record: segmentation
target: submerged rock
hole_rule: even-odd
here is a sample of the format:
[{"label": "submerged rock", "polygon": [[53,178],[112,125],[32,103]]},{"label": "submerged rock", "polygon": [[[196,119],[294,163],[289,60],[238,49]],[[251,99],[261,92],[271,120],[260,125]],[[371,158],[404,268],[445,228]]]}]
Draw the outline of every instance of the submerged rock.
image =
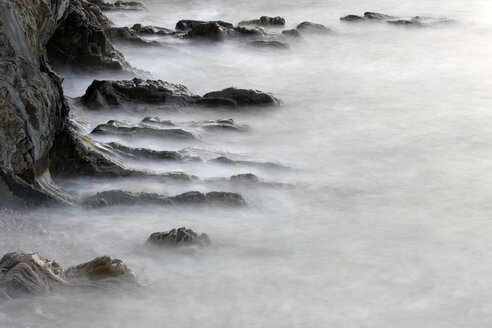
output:
[{"label": "submerged rock", "polygon": [[354,22],[364,21],[381,22],[386,22],[393,25],[412,26],[430,26],[439,24],[455,22],[453,20],[445,18],[431,17],[425,17],[417,16],[410,18],[400,18],[393,16],[378,13],[370,12],[366,12],[363,17],[355,15],[348,15],[339,19],[343,21]]},{"label": "submerged rock", "polygon": [[302,37],[297,29],[288,29],[290,30],[285,30],[280,33],[284,36],[293,37]]},{"label": "submerged rock", "polygon": [[269,26],[284,26],[285,24],[285,19],[279,16],[275,17],[263,16],[258,19],[257,19],[250,20],[242,21],[237,25],[250,25]]},{"label": "submerged rock", "polygon": [[221,21],[208,21],[188,20],[179,20],[174,28],[178,31],[180,31],[187,32],[192,30],[196,27],[203,24],[216,24],[219,26],[226,28],[233,28],[233,24],[227,22]]},{"label": "submerged rock", "polygon": [[139,36],[139,33],[135,32],[134,30],[127,27],[112,27],[108,29],[108,34],[112,41],[122,43],[126,43],[143,46],[156,46],[163,45],[163,43],[156,41],[152,41],[146,40]]},{"label": "submerged rock", "polygon": [[391,19],[394,19],[395,17],[389,15],[371,12],[366,12],[365,11],[364,16],[350,15],[339,18],[341,19],[339,20],[351,22],[368,21],[383,21]]},{"label": "submerged rock", "polygon": [[230,87],[232,88],[227,88],[220,91],[211,92],[204,95],[203,98],[208,99],[222,99],[233,102],[236,106],[240,107],[247,106],[281,106],[281,101],[272,95],[258,90],[236,89],[238,88]]},{"label": "submerged rock", "polygon": [[154,193],[133,192],[118,190],[112,190],[98,193],[94,196],[89,197],[84,200],[84,205],[92,208],[121,205],[136,205],[140,204],[155,205],[205,204],[217,204],[233,206],[245,205],[246,203],[240,194],[225,192],[215,192],[203,193],[196,191],[191,191],[175,196],[166,196]]},{"label": "submerged rock", "polygon": [[280,49],[285,50],[289,49],[289,46],[285,43],[278,41],[252,41],[254,42],[250,42],[249,45],[254,47],[261,48],[265,48]]},{"label": "submerged rock", "polygon": [[191,140],[196,139],[196,136],[192,133],[183,129],[178,128],[174,128],[160,129],[151,127],[129,126],[124,126],[120,124],[116,121],[110,121],[107,123],[98,125],[90,134],[97,135],[114,135],[126,137],[150,137],[159,138],[186,139]]},{"label": "submerged rock", "polygon": [[318,24],[307,21],[301,23],[295,28],[302,33],[328,33],[332,31],[327,27],[321,24]]},{"label": "submerged rock", "polygon": [[231,176],[230,180],[231,182],[235,182],[244,183],[244,182],[251,183],[258,183],[262,181],[255,175],[251,173],[247,173],[245,174],[240,174],[232,176]]},{"label": "submerged rock", "polygon": [[196,246],[203,247],[212,244],[207,234],[204,233],[200,234],[195,233],[193,230],[182,227],[183,228],[174,229],[164,232],[156,232],[150,235],[145,245],[164,247],[192,246]]},{"label": "submerged rock", "polygon": [[136,281],[136,275],[122,260],[107,256],[99,257],[91,261],[68,268],[63,274],[63,277],[67,279],[75,279],[86,278],[90,280],[100,280],[110,278],[118,277]]},{"label": "submerged rock", "polygon": [[183,85],[173,84],[159,80],[144,80],[136,78],[132,80],[109,81],[107,80],[100,81],[95,79],[81,99],[82,104],[90,109],[113,108],[129,103],[163,104],[183,106],[189,105],[195,103],[199,97],[194,95]]},{"label": "submerged rock", "polygon": [[227,36],[232,35],[234,31],[232,27],[226,27],[221,24],[217,22],[206,22],[199,24],[193,25],[189,30],[184,36],[185,38],[204,39],[215,41],[223,41]]}]

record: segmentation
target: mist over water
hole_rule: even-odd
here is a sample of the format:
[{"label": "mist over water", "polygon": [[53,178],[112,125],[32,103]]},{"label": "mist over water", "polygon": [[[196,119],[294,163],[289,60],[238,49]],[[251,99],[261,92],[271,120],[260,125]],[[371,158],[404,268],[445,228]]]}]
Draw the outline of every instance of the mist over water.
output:
[{"label": "mist over water", "polygon": [[[116,26],[131,26],[135,23],[173,28],[179,19],[223,20],[233,23],[266,15],[285,17],[287,29],[307,20],[325,25],[336,32],[329,35],[305,35],[301,40],[290,40],[289,51],[253,49],[235,41],[205,44],[161,38],[169,46],[144,48],[116,45],[134,67],[150,72],[153,78],[186,85],[196,95],[233,86],[271,92],[285,103],[281,110],[234,112],[192,109],[155,112],[151,115],[183,125],[197,121],[233,118],[236,123],[249,126],[248,132],[196,131],[196,140],[94,136],[95,140],[158,150],[180,150],[207,159],[201,162],[166,162],[121,158],[126,166],[160,173],[181,172],[196,175],[201,181],[160,181],[149,179],[71,179],[58,182],[66,190],[81,197],[112,189],[153,192],[171,196],[191,190],[239,192],[249,204],[243,208],[192,206],[172,207],[130,206],[95,209],[66,208],[38,210],[16,220],[0,219],[0,248],[4,253],[12,251],[39,252],[66,267],[106,254],[121,258],[136,272],[142,285],[114,291],[72,290],[0,303],[0,326],[15,327],[330,327],[489,327],[492,320],[492,260],[488,257],[492,248],[492,81],[492,43],[492,3],[485,1],[380,1],[372,7],[365,1],[144,1],[147,11],[107,13]],[[213,246],[189,252],[150,250],[141,247],[151,233],[184,226],[209,235]],[[374,11],[399,16],[440,16],[455,19],[456,23],[424,28],[408,28],[383,24],[354,24],[339,22],[339,16]],[[73,105],[71,116],[91,129],[112,119],[137,123],[150,113],[121,111],[91,112]],[[65,73],[64,92],[71,97],[81,96],[93,79],[120,78],[104,71],[98,74]],[[271,184],[234,184],[220,179],[243,173],[253,173]],[[206,160],[222,156],[249,163],[226,165]]]}]

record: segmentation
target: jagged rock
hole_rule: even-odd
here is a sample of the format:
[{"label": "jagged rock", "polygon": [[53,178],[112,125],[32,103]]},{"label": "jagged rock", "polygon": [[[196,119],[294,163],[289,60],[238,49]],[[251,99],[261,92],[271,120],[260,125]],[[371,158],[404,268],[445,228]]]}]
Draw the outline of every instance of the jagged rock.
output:
[{"label": "jagged rock", "polygon": [[102,67],[108,69],[134,71],[126,61],[121,53],[114,49],[110,41],[107,31],[110,27],[111,22],[102,14],[100,8],[83,0],[71,0],[69,9],[65,18],[51,39],[47,46],[50,62],[59,66],[66,65],[81,67],[98,68]]},{"label": "jagged rock", "polygon": [[68,268],[63,274],[64,279],[75,279],[86,278],[90,280],[100,280],[110,278],[118,277],[136,281],[136,275],[122,260],[107,256],[102,256],[91,261]]},{"label": "jagged rock", "polygon": [[275,17],[263,16],[258,19],[244,21],[242,21],[237,25],[250,25],[269,26],[284,26],[285,24],[285,19],[279,16]]},{"label": "jagged rock", "polygon": [[130,126],[126,126],[122,125],[117,121],[108,121],[108,123],[98,125],[90,134],[97,135],[113,135],[129,137],[152,137],[163,138],[186,139],[196,139],[196,136],[192,133],[183,129],[178,128],[158,129],[150,127]]},{"label": "jagged rock", "polygon": [[156,232],[151,234],[146,243],[146,245],[165,247],[192,246],[198,246],[202,247],[210,245],[211,242],[207,234],[203,233],[199,235],[192,230],[181,227],[183,228],[174,229],[164,232]]},{"label": "jagged rock", "polygon": [[238,26],[234,28],[235,35],[242,37],[256,38],[263,38],[267,36],[272,35],[271,34],[268,30],[263,27],[248,27]]},{"label": "jagged rock", "polygon": [[299,37],[301,36],[298,30],[296,29],[288,29],[290,30],[285,30],[281,32],[282,35],[292,37]]},{"label": "jagged rock", "polygon": [[178,31],[186,32],[190,31],[196,27],[203,24],[211,24],[215,23],[219,26],[226,28],[233,28],[233,24],[227,22],[219,21],[208,21],[186,20],[181,20],[176,23],[175,29]]},{"label": "jagged rock", "polygon": [[119,0],[114,3],[109,3],[105,2],[102,0],[86,0],[90,3],[97,6],[102,10],[104,11],[117,10],[142,10],[145,8],[143,4],[139,2],[133,1],[123,1]]},{"label": "jagged rock", "polygon": [[232,88],[227,88],[220,91],[211,92],[204,95],[203,98],[222,99],[228,100],[234,102],[236,106],[281,106],[281,101],[275,97],[273,95],[256,90],[239,89],[231,87]]},{"label": "jagged rock", "polygon": [[50,290],[65,283],[62,276],[63,271],[58,263],[42,257],[37,253],[27,254],[12,252],[4,255],[0,261],[0,290],[9,296],[14,296],[18,293],[34,293],[50,291]]},{"label": "jagged rock", "polygon": [[177,125],[173,122],[169,120],[162,120],[158,117],[145,117],[141,122],[143,124],[155,125],[162,126],[170,127],[168,126],[175,126]]},{"label": "jagged rock", "polygon": [[234,30],[231,28],[225,27],[217,22],[206,22],[201,24],[193,25],[191,28],[184,36],[185,38],[204,39],[215,41],[223,41],[228,36],[233,34]]},{"label": "jagged rock", "polygon": [[61,84],[62,79],[53,72],[47,64],[44,54],[44,47],[55,31],[64,16],[65,9],[68,5],[68,1],[57,1],[43,0],[27,3],[20,0],[0,1],[0,161],[0,165],[4,166],[29,184],[33,184],[37,176],[47,169],[46,155],[51,149],[55,134],[62,129],[68,113],[68,107],[64,99]]},{"label": "jagged rock", "polygon": [[194,104],[199,97],[195,96],[184,85],[173,84],[159,80],[144,80],[136,78],[132,80],[111,81],[105,80],[101,81],[95,80],[89,87],[84,95],[81,99],[81,103],[90,109],[113,108],[128,103],[137,102],[151,104],[169,104],[183,106]]},{"label": "jagged rock", "polygon": [[206,204],[219,204],[233,206],[245,205],[246,204],[241,195],[235,193],[223,192],[216,192],[202,193],[197,191],[193,191],[174,196],[166,196],[154,193],[132,192],[117,190],[112,190],[98,193],[94,196],[89,197],[84,200],[84,205],[88,207],[101,207],[121,205],[135,205],[139,204],[154,205]]},{"label": "jagged rock", "polygon": [[132,158],[139,159],[162,160],[182,161],[187,160],[202,160],[198,157],[193,158],[176,151],[158,151],[150,149],[142,148],[134,148],[126,146],[113,142],[106,145],[110,147],[121,155]]},{"label": "jagged rock", "polygon": [[153,26],[144,26],[141,24],[134,24],[131,29],[132,30],[139,34],[150,35],[170,35],[175,33],[171,30],[166,28]]},{"label": "jagged rock", "polygon": [[190,125],[195,126],[197,126],[207,130],[219,130],[242,131],[247,131],[248,127],[243,125],[239,125],[235,123],[233,119],[218,119],[220,120],[215,120],[196,122],[194,122]]},{"label": "jagged rock", "polygon": [[249,43],[249,45],[254,47],[261,48],[266,48],[279,49],[284,50],[289,49],[289,46],[285,43],[277,41],[266,41],[261,40],[257,41],[254,41]]},{"label": "jagged rock", "polygon": [[302,33],[328,33],[332,31],[327,27],[321,24],[318,24],[307,21],[301,23],[297,26],[297,30],[301,32]]}]

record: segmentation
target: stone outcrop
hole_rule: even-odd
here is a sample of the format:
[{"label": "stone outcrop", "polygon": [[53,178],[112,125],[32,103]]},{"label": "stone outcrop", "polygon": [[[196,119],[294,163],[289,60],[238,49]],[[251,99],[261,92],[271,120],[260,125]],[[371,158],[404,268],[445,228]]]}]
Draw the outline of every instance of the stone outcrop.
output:
[{"label": "stone outcrop", "polygon": [[111,23],[107,17],[103,15],[99,7],[84,0],[70,0],[70,6],[66,12],[66,16],[63,20],[53,36],[47,46],[50,62],[57,66],[74,66],[76,63],[77,68],[92,68],[90,69],[103,68],[113,70],[122,70],[133,71],[132,67],[128,64],[121,53],[114,48],[110,40],[108,33]]},{"label": "stone outcrop", "polygon": [[28,293],[39,293],[52,291],[57,288],[69,286],[73,283],[79,284],[82,278],[86,278],[90,280],[102,280],[110,278],[117,278],[136,282],[136,277],[132,270],[121,260],[106,256],[100,257],[88,262],[72,267],[64,271],[57,262],[44,258],[37,253],[28,254],[24,253],[13,252],[4,255],[0,260],[0,297],[4,296],[9,298]]},{"label": "stone outcrop", "polygon": [[173,229],[169,231],[163,232],[156,232],[151,234],[146,243],[146,245],[151,246],[163,247],[170,248],[184,246],[196,246],[203,247],[207,246],[211,244],[210,239],[206,233],[199,234],[190,229],[184,228],[186,227],[182,227],[177,229]]},{"label": "stone outcrop", "polygon": [[203,193],[196,191],[191,191],[175,196],[166,196],[154,193],[134,192],[119,190],[113,190],[98,193],[94,196],[88,197],[84,202],[85,206],[93,208],[110,206],[125,205],[183,205],[216,204],[220,205],[237,206],[245,205],[246,203],[240,194],[225,192],[213,192]]},{"label": "stone outcrop", "polygon": [[135,1],[123,1],[119,0],[113,3],[108,3],[102,0],[86,0],[90,3],[96,6],[98,6],[99,9],[103,11],[120,10],[142,10],[145,8],[143,4],[139,2]]}]

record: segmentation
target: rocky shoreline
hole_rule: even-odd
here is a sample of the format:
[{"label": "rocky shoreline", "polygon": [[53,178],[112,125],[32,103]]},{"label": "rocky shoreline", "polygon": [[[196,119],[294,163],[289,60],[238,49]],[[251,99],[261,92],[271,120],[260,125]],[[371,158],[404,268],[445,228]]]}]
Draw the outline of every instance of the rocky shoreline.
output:
[{"label": "rocky shoreline", "polygon": [[[191,108],[226,112],[275,110],[282,107],[282,101],[268,92],[232,87],[217,91],[210,91],[202,96],[194,94],[185,86],[159,80],[143,79],[140,69],[131,66],[112,43],[126,43],[144,46],[164,46],[166,41],[149,41],[145,37],[150,35],[196,42],[241,42],[248,46],[277,50],[290,49],[286,40],[301,38],[312,33],[332,35],[334,31],[323,25],[306,21],[301,23],[294,29],[284,29],[285,18],[263,16],[259,18],[240,22],[236,25],[222,21],[179,20],[174,30],[156,26],[144,26],[137,22],[131,27],[114,27],[103,12],[118,10],[146,10],[142,3],[118,1],[110,4],[99,0],[42,0],[28,3],[18,0],[0,2],[0,106],[0,191],[3,203],[22,208],[50,205],[63,205],[93,208],[119,205],[148,204],[166,206],[212,204],[223,206],[244,206],[248,202],[238,193],[215,191],[206,193],[191,191],[171,196],[152,193],[109,190],[79,200],[56,185],[56,179],[76,176],[149,178],[167,180],[197,181],[197,177],[181,173],[162,174],[127,168],[119,161],[119,157],[174,161],[214,161],[228,165],[261,165],[281,168],[278,164],[236,160],[221,155],[206,159],[188,154],[184,151],[160,151],[144,148],[133,148],[113,142],[107,143],[97,141],[93,136],[114,135],[131,138],[149,137],[182,140],[197,140],[200,131],[247,132],[249,127],[235,122],[231,119],[178,123],[147,117],[138,124],[131,125],[114,120],[99,125],[88,134],[82,133],[77,124],[69,118],[70,104],[64,95],[62,86],[63,78],[54,72],[60,68],[122,71],[136,77],[130,80],[94,80],[82,97],[69,101],[90,111],[107,111],[142,110],[142,106],[150,112]],[[7,286],[4,295],[11,297],[20,291],[27,292],[47,291],[82,279],[95,280],[122,278],[136,280],[135,275],[123,261],[107,256],[64,270],[59,265],[36,254],[8,253],[0,261],[0,283]],[[153,234],[146,244],[155,246],[184,245],[206,246],[211,242],[206,234],[199,235],[188,229],[180,228],[165,232]],[[344,22],[387,22],[394,25],[426,26],[450,22],[449,20],[418,17],[408,19],[368,12],[361,16],[351,15],[340,18]],[[239,174],[225,180],[232,183],[266,183],[253,174]]]}]

